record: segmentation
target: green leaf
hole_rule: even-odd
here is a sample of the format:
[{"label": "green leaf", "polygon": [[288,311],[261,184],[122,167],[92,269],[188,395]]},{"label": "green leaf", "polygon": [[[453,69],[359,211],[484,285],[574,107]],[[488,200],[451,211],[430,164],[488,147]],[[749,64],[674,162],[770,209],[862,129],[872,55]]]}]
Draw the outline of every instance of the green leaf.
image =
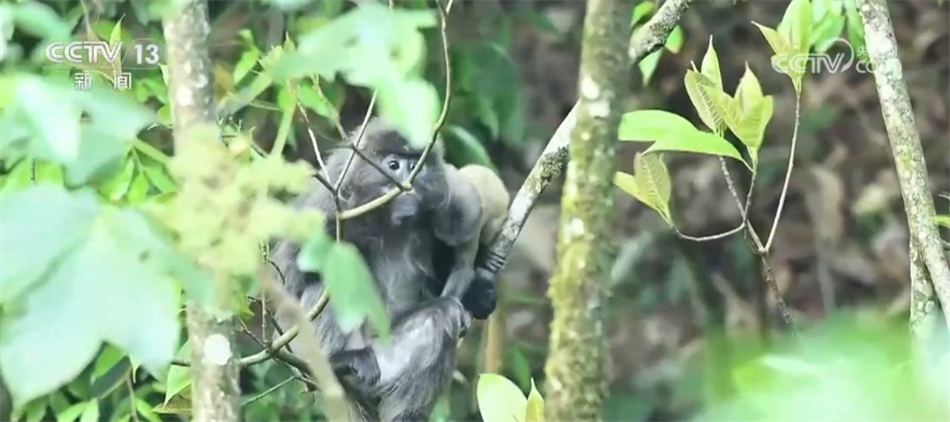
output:
[{"label": "green leaf", "polygon": [[[767,96],[758,101],[749,111],[745,113],[741,121],[736,128],[730,127],[734,134],[749,148],[750,152],[757,152],[763,142],[766,127],[772,116],[773,110],[773,96]],[[757,162],[757,154],[752,154],[753,158],[753,162]]]},{"label": "green leaf", "polygon": [[647,86],[649,80],[657,66],[663,50],[660,49],[644,57],[639,61],[638,66],[642,74],[642,80],[643,86]]},{"label": "green leaf", "polygon": [[358,250],[351,244],[334,241],[322,231],[316,234],[305,244],[296,260],[301,270],[319,272],[331,297],[330,306],[342,331],[348,333],[360,327],[367,320],[377,332],[380,338],[384,340],[389,338],[389,318],[382,300],[375,284],[373,276]]},{"label": "green leaf", "polygon": [[[164,381],[165,387],[165,395],[163,404],[167,405],[169,401],[191,385],[192,380],[190,368],[176,365],[171,365],[168,370]],[[191,357],[190,341],[186,340],[180,347],[175,356],[176,359],[188,361]]]},{"label": "green leaf", "polygon": [[123,16],[118,19],[114,25],[111,31],[109,38],[109,43],[116,43],[122,41],[122,24],[121,26]]},{"label": "green leaf", "polygon": [[647,149],[644,154],[663,151],[678,152],[688,152],[733,158],[742,162],[747,165],[736,148],[726,140],[718,135],[711,133],[697,130],[692,132],[683,132],[656,142]]},{"label": "green leaf", "polygon": [[122,159],[126,154],[129,144],[126,140],[119,138],[90,125],[83,125],[81,129],[81,141],[77,159],[73,162],[66,165],[65,178],[67,185],[76,186],[88,182],[96,182],[101,180],[103,176],[112,174],[122,167]]},{"label": "green leaf", "polygon": [[167,173],[162,166],[154,165],[148,165],[141,168],[149,181],[163,193],[172,193],[177,191],[177,184]]},{"label": "green leaf", "polygon": [[701,64],[701,74],[707,77],[712,82],[714,87],[719,91],[723,91],[723,86],[718,56],[713,45],[712,36],[710,36],[708,47]]},{"label": "green leaf", "polygon": [[950,229],[950,215],[936,215],[934,218],[935,222],[939,225],[947,228]]},{"label": "green leaf", "polygon": [[37,144],[33,149],[38,157],[51,160],[58,163],[69,163],[75,160],[79,154],[80,131],[79,118],[82,110],[68,99],[74,95],[61,85],[55,85],[40,77],[32,75],[18,75],[14,81],[15,101],[10,110],[36,138]]},{"label": "green leaf", "polygon": [[654,4],[650,1],[640,1],[633,9],[631,22],[631,26],[635,26],[639,24],[641,20],[642,20],[652,13],[654,9]]},{"label": "green leaf", "polygon": [[500,375],[488,373],[479,374],[476,389],[476,395],[480,412],[483,420],[495,422],[524,422],[527,408],[527,400],[522,392],[516,385],[506,378]]},{"label": "green leaf", "polygon": [[734,98],[737,100],[742,112],[746,113],[763,98],[763,94],[757,78],[746,63],[745,72],[741,78],[737,87]]},{"label": "green leaf", "polygon": [[720,133],[724,130],[725,124],[720,110],[722,106],[720,102],[723,93],[721,88],[717,88],[715,82],[711,80],[704,74],[688,69],[684,80],[687,93],[702,122],[712,131],[716,133]]},{"label": "green leaf", "polygon": [[318,80],[314,80],[314,84],[304,83],[298,84],[297,97],[301,104],[315,112],[315,113],[332,121],[337,121],[337,109],[324,94],[320,88]]},{"label": "green leaf", "polygon": [[82,413],[80,417],[80,422],[98,422],[100,414],[97,399],[94,399],[87,402],[85,408]]},{"label": "green leaf", "polygon": [[445,130],[447,135],[445,138],[447,155],[460,167],[464,165],[473,163],[482,165],[490,168],[495,169],[490,156],[481,142],[473,135],[462,127],[455,125],[448,125]]},{"label": "green leaf", "polygon": [[812,8],[809,0],[792,0],[786,10],[781,23],[779,24],[778,31],[792,47],[796,53],[808,53],[810,46],[810,33],[812,26]]},{"label": "green leaf", "polygon": [[643,153],[635,155],[634,164],[634,174],[631,179],[627,174],[619,172],[615,174],[614,182],[637,199],[658,212],[671,225],[672,220],[669,208],[669,202],[671,195],[670,177],[660,154],[653,154]]},{"label": "green leaf", "polygon": [[531,388],[527,398],[525,420],[527,422],[541,422],[545,421],[544,416],[544,401],[536,387],[533,378],[531,381]]},{"label": "green leaf", "polygon": [[57,414],[56,417],[57,422],[71,422],[76,421],[85,410],[87,406],[87,402],[81,402],[72,405],[68,408]]},{"label": "green leaf", "polygon": [[29,2],[20,2],[15,5],[14,12],[14,18],[18,29],[43,39],[59,41],[67,41],[71,39],[71,27],[49,6],[39,2],[31,1]]},{"label": "green leaf", "polygon": [[786,40],[775,30],[769,27],[760,24],[753,21],[752,23],[756,25],[770,46],[774,54],[776,55],[788,53],[792,48]]},{"label": "green leaf", "polygon": [[491,138],[495,139],[498,137],[500,129],[500,118],[495,108],[493,99],[487,96],[477,96],[475,102],[478,120],[488,128]]},{"label": "green leaf", "polygon": [[856,53],[856,59],[861,60],[862,58],[866,60],[866,49],[867,51],[864,29],[862,19],[857,10],[855,0],[843,0],[845,8],[848,39],[851,49]]},{"label": "green leaf", "polygon": [[[48,268],[42,282],[36,284],[10,307],[13,317],[2,320],[0,366],[15,403],[19,405],[54,390],[77,376],[95,355],[103,341],[116,345],[140,362],[153,374],[160,373],[172,358],[179,333],[178,311],[180,299],[177,287],[167,279],[166,273],[172,273],[169,262],[176,256],[167,239],[160,237],[138,211],[97,205],[92,190],[83,189],[68,194],[56,188],[37,186],[23,192],[34,198],[58,200],[65,206],[57,209],[51,220],[62,221],[82,216],[88,220],[56,233],[39,236],[32,230],[3,230],[3,242],[18,245],[13,249],[29,249],[31,244],[56,245],[56,237],[67,235],[71,248],[59,247],[56,254],[47,253],[46,259],[55,258],[58,264]],[[44,227],[30,224],[33,216],[3,212],[2,217],[3,226]],[[23,207],[23,202],[10,201],[4,208]],[[34,276],[38,269],[27,267],[26,271]],[[42,206],[52,208],[48,200]]]},{"label": "green leaf", "polygon": [[676,114],[662,110],[647,109],[629,112],[622,115],[621,121],[618,131],[618,139],[625,141],[658,141],[679,133],[695,131],[695,127],[685,118]]},{"label": "green leaf", "polygon": [[411,146],[422,149],[430,141],[440,110],[440,103],[437,92],[433,86],[422,79],[414,79],[393,83],[378,91],[378,108],[380,116],[393,124],[396,128],[407,140]]},{"label": "green leaf", "polygon": [[667,49],[674,53],[679,53],[683,44],[684,40],[684,36],[681,27],[678,25],[673,28],[673,29],[665,45]]},{"label": "green leaf", "polygon": [[257,64],[261,57],[261,51],[255,47],[253,47],[242,52],[240,59],[235,65],[233,73],[234,86],[238,85],[249,73]]},{"label": "green leaf", "polygon": [[0,304],[12,305],[22,300],[21,295],[35,284],[47,269],[53,266],[58,258],[81,243],[99,211],[99,206],[93,196],[74,196],[56,186],[40,183],[23,190],[3,194],[0,199],[0,248],[3,252],[0,256]]}]

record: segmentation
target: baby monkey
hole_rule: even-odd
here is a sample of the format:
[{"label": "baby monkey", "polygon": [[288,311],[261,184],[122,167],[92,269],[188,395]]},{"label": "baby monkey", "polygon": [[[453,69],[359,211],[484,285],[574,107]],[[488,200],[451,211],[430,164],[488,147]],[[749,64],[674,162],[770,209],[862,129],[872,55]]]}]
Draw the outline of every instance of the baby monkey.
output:
[{"label": "baby monkey", "polygon": [[[487,245],[500,230],[507,213],[509,194],[501,179],[490,169],[480,165],[471,164],[458,169],[450,165],[445,166],[449,197],[444,206],[436,210],[433,221],[435,235],[455,249],[455,262],[440,297],[425,302],[396,316],[392,322],[392,341],[387,344],[376,343],[364,348],[340,352],[331,357],[331,363],[339,377],[350,389],[359,391],[360,395],[377,403],[379,421],[420,421],[428,419],[440,394],[451,380],[457,363],[456,346],[471,325],[472,317],[461,303],[462,296],[476,276],[475,265],[480,245]],[[504,266],[503,259],[490,259],[489,266]],[[418,384],[428,384],[428,388],[418,388]]]}]

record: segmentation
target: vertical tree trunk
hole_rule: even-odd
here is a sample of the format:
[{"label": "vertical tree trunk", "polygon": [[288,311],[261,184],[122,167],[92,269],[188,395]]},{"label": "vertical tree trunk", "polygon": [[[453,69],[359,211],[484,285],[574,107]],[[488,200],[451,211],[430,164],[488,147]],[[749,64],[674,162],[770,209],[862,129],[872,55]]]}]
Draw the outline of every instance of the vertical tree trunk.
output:
[{"label": "vertical tree trunk", "polygon": [[616,168],[617,131],[622,110],[619,92],[624,91],[627,66],[626,50],[630,32],[629,6],[620,0],[588,0],[584,28],[580,72],[577,123],[572,133],[562,204],[557,252],[558,262],[548,291],[555,311],[551,327],[550,354],[546,363],[546,419],[562,421],[599,420],[604,387],[603,378],[603,363],[605,344],[603,333],[602,306],[606,293],[611,251],[610,240],[610,223],[613,210],[613,178]]},{"label": "vertical tree trunk", "polygon": [[[211,66],[207,45],[210,27],[207,17],[207,3],[203,0],[183,0],[177,12],[163,22],[168,55],[169,85],[169,97],[172,101],[172,115],[174,138],[176,148],[188,139],[190,130],[200,125],[215,124]],[[192,420],[203,422],[237,422],[240,414],[237,358],[233,349],[233,326],[230,320],[220,321],[190,302],[187,311],[187,325],[191,347],[192,390]]]},{"label": "vertical tree trunk", "polygon": [[856,5],[862,18],[868,53],[871,62],[885,125],[894,159],[907,217],[910,241],[912,295],[911,306],[911,328],[924,341],[934,333],[934,321],[939,321],[938,299],[942,306],[944,319],[950,327],[950,268],[945,257],[936,225],[934,204],[928,184],[928,176],[924,155],[915,124],[912,106],[908,96],[886,0],[858,0]]}]

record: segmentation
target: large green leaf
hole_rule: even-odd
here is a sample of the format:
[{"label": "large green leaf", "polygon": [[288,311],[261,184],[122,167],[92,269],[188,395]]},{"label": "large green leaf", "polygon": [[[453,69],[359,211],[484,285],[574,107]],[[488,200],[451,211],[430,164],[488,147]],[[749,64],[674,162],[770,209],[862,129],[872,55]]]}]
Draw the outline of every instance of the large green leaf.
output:
[{"label": "large green leaf", "polygon": [[[16,246],[4,249],[4,265],[11,251],[20,258],[19,248],[36,250],[39,246],[60,245],[44,256],[45,266],[37,268],[41,263],[35,261],[15,273],[34,277],[31,288],[19,293],[17,302],[7,303],[10,316],[1,322],[0,365],[16,405],[20,405],[55,389],[76,377],[95,355],[103,340],[120,347],[154,374],[161,373],[172,358],[179,336],[178,311],[180,300],[178,287],[167,278],[175,252],[138,212],[95,204],[95,192],[87,189],[67,193],[56,187],[40,185],[3,198],[4,213],[0,214],[1,227],[45,227],[23,211],[30,205],[55,210],[46,222],[74,222],[58,232],[21,230],[2,230],[2,244]],[[72,219],[80,216],[86,221],[75,223]],[[57,237],[67,237],[67,242],[58,242]]]},{"label": "large green leaf", "polygon": [[524,422],[527,408],[527,400],[523,393],[516,385],[506,378],[500,375],[488,373],[479,374],[476,390],[476,394],[480,412],[484,421],[501,422]]},{"label": "large green leaf", "polygon": [[[715,134],[698,130],[686,119],[678,115],[660,110],[639,110],[623,114],[617,136],[622,140],[639,141],[656,141],[646,152],[654,152],[667,151],[676,152],[689,152],[728,157],[743,161],[741,154],[730,142]],[[714,109],[719,116],[718,109]]]},{"label": "large green leaf", "polygon": [[629,112],[622,115],[618,131],[618,139],[626,141],[658,141],[680,133],[694,131],[696,130],[695,126],[682,116],[662,110],[655,110],[649,109]]}]

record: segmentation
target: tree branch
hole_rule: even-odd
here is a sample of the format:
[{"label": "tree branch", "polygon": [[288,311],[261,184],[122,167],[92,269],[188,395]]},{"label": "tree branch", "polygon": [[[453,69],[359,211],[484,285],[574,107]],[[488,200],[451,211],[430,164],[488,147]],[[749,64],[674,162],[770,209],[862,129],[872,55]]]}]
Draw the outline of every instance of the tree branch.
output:
[{"label": "tree branch", "polygon": [[910,239],[910,248],[920,259],[911,259],[912,270],[911,325],[916,334],[926,339],[932,330],[932,324],[925,324],[937,310],[934,291],[942,306],[946,324],[950,327],[950,268],[942,251],[940,239],[935,220],[935,208],[929,187],[925,159],[915,124],[913,110],[907,92],[886,0],[857,0],[857,8],[862,18],[869,57],[872,65],[883,117],[896,168],[907,217]]}]

